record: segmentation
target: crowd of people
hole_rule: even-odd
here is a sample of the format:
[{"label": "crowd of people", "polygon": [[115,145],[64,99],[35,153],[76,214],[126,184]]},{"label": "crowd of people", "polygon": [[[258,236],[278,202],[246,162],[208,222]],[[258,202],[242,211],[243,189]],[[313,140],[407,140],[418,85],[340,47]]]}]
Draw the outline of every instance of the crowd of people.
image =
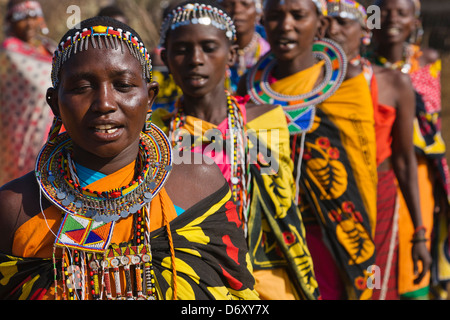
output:
[{"label": "crowd of people", "polygon": [[421,45],[420,0],[374,0],[380,11],[380,29],[368,29],[366,8],[355,0],[227,0],[174,1],[163,11],[159,45],[149,49],[130,25],[130,20],[116,7],[106,7],[67,32],[58,43],[48,39],[44,16],[39,1],[9,0],[6,17],[8,34],[0,50],[0,215],[0,299],[119,299],[202,300],[206,299],[279,300],[361,300],[450,299],[450,251],[449,247],[450,179],[440,121],[441,99],[439,52]]}]

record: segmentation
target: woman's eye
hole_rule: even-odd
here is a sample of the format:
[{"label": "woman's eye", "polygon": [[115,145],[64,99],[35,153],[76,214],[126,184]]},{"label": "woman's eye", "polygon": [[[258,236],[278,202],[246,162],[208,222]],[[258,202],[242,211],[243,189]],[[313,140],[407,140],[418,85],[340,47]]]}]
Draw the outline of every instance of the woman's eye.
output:
[{"label": "woman's eye", "polygon": [[114,84],[115,88],[120,91],[127,91],[134,87],[134,85],[130,83],[126,82],[119,82]]}]

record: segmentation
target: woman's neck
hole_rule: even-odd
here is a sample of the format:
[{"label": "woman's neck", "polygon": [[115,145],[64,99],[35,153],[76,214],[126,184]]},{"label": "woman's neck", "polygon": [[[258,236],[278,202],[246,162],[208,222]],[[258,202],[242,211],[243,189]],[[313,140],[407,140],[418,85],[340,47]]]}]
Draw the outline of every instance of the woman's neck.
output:
[{"label": "woman's neck", "polygon": [[188,115],[193,116],[197,118],[217,125],[221,123],[227,116],[227,96],[225,92],[225,89],[221,88],[220,90],[216,90],[216,92],[205,95],[201,97],[195,97],[184,94],[183,99],[182,106],[185,114]]},{"label": "woman's neck", "polygon": [[92,170],[108,175],[113,173],[123,168],[131,163],[136,160],[139,152],[139,140],[129,146],[122,152],[118,155],[105,158],[96,155],[92,153],[88,152],[81,148],[75,145],[73,147],[73,157],[74,161],[83,166]]},{"label": "woman's neck", "polygon": [[287,77],[304,70],[309,68],[313,66],[316,62],[311,50],[302,54],[291,60],[278,60],[277,58],[277,63],[272,72],[272,76],[273,76],[277,79],[281,79]]}]

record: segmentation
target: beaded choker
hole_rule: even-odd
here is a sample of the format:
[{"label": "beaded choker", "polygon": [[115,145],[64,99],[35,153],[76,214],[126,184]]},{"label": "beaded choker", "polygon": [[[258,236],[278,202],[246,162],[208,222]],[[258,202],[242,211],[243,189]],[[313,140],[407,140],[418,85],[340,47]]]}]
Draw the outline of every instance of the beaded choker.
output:
[{"label": "beaded choker", "polygon": [[71,157],[72,142],[67,133],[60,134],[53,145],[46,144],[39,154],[35,170],[37,180],[45,196],[57,207],[67,213],[81,215],[99,222],[111,222],[135,213],[146,203],[150,202],[153,197],[160,191],[170,172],[172,161],[171,149],[166,137],[160,129],[153,125],[149,134],[141,133],[139,152],[136,164],[139,169],[136,178],[128,185],[119,189],[115,189],[104,192],[100,192],[80,186]]},{"label": "beaded choker", "polygon": [[313,53],[316,58],[325,61],[325,75],[323,81],[310,92],[306,94],[291,96],[285,95],[278,93],[271,88],[269,81],[269,76],[276,63],[274,55],[270,52],[260,59],[256,65],[252,68],[247,77],[247,84],[248,92],[252,100],[258,104],[268,104],[281,105],[283,108],[287,117],[289,131],[291,135],[298,134],[309,130],[313,122],[315,106],[330,97],[338,88],[344,79],[347,67],[347,60],[342,48],[336,43],[329,39],[324,39],[315,42],[313,46]]}]

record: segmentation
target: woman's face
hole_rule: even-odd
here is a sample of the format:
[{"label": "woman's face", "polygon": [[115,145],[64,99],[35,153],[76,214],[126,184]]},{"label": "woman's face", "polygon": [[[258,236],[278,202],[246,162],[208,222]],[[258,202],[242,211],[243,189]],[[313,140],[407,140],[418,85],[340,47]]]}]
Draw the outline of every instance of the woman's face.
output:
[{"label": "woman's face", "polygon": [[156,95],[158,86],[155,82],[149,83],[143,78],[141,64],[125,49],[122,54],[121,50],[107,49],[104,45],[102,49],[92,47],[72,55],[63,65],[60,72],[60,80],[52,106],[55,114],[59,114],[68,133],[73,140],[74,150],[78,148],[101,158],[111,158],[126,153],[130,150],[135,150],[140,134],[145,122],[147,111],[151,106]]},{"label": "woman's face", "polygon": [[379,2],[381,16],[380,19],[380,29],[373,29],[375,39],[380,43],[390,44],[397,43],[402,43],[407,41],[416,26],[417,21],[415,17],[414,6],[411,0],[384,0]]},{"label": "woman's face", "polygon": [[321,25],[321,21],[315,5],[311,0],[267,0],[264,10],[264,25],[266,32],[268,41],[275,56],[280,60],[291,60],[298,56],[311,51],[313,42]]},{"label": "woman's face", "polygon": [[194,24],[189,24],[170,31],[166,39],[166,47],[162,52],[162,56],[172,75],[175,82],[182,90],[184,95],[188,95],[194,97],[200,97],[217,90],[224,90],[224,83],[226,68],[233,63],[235,53],[224,31],[210,25]]},{"label": "woman's face", "polygon": [[356,57],[360,53],[361,39],[364,35],[364,31],[359,22],[356,20],[338,17],[329,17],[329,26],[326,32],[327,37],[335,41],[340,44],[349,59]]},{"label": "woman's face", "polygon": [[256,22],[259,18],[259,15],[257,14],[255,0],[224,0],[220,3],[224,8],[230,15],[233,20],[236,30],[237,36],[251,32],[254,32]]},{"label": "woman's face", "polygon": [[42,22],[42,17],[27,17],[27,18],[11,23],[11,27],[13,35],[23,41],[28,43],[32,43],[37,36],[39,34]]}]

